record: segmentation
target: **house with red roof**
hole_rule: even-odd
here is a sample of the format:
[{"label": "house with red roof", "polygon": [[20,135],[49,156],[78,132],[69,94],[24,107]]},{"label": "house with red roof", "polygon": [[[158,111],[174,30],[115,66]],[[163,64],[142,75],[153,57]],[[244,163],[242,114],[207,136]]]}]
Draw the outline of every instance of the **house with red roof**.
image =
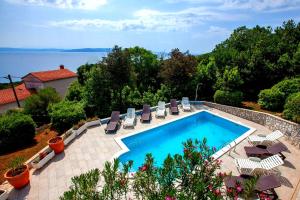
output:
[{"label": "house with red roof", "polygon": [[[24,103],[24,100],[41,89],[48,87],[52,87],[59,93],[62,98],[65,97],[67,90],[69,86],[73,81],[77,80],[77,74],[67,69],[66,70],[62,64],[57,70],[44,71],[36,72],[32,72],[22,77],[22,83],[15,87],[16,94],[21,105],[21,107]],[[0,90],[0,114],[10,109],[17,108],[17,104],[12,88]]]}]

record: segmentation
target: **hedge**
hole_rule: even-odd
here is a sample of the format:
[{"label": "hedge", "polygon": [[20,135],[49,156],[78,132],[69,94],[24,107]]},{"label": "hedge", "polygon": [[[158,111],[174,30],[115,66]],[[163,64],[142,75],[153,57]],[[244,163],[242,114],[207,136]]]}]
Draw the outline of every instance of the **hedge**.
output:
[{"label": "hedge", "polygon": [[34,122],[30,116],[20,113],[10,113],[12,114],[7,114],[0,116],[0,152],[4,152],[9,150],[13,150],[17,148],[25,146],[33,142],[33,141],[35,134],[35,126],[36,126]]},{"label": "hedge", "polygon": [[82,103],[78,102],[70,101],[62,101],[56,104],[50,105],[48,110],[52,125],[54,129],[60,133],[62,133],[73,126],[73,125],[78,123],[81,120],[86,118]]},{"label": "hedge", "polygon": [[214,95],[214,102],[226,105],[235,106],[240,106],[242,102],[243,98],[243,93],[240,91],[231,91],[217,90]]},{"label": "hedge", "polygon": [[289,96],[284,107],[283,116],[285,118],[289,120],[291,120],[297,123],[300,123],[300,92],[296,93],[295,93]]},{"label": "hedge", "polygon": [[288,96],[294,93],[299,92],[300,92],[300,78],[296,78],[292,79],[288,79],[281,81],[273,86],[272,88],[263,90],[259,93],[258,98],[259,96],[258,102],[261,107],[268,110],[275,111],[282,111],[286,100]]},{"label": "hedge", "polygon": [[288,79],[281,81],[273,86],[272,88],[276,88],[284,94],[285,99],[292,94],[299,92],[300,92],[300,78],[296,78],[292,79]]},{"label": "hedge", "polygon": [[283,91],[282,93],[278,88],[274,88],[270,89],[266,89],[261,91],[258,96],[259,97],[258,102],[258,103],[262,108],[273,111],[279,111],[283,109],[284,102],[285,100]]}]

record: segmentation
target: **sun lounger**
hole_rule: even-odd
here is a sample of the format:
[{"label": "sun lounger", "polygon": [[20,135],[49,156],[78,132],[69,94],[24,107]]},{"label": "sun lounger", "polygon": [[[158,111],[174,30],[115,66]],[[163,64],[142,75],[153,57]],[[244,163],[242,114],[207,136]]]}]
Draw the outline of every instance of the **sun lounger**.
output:
[{"label": "sun lounger", "polygon": [[281,159],[279,155],[275,154],[277,155],[274,155],[262,160],[259,158],[254,157],[250,157],[246,159],[235,159],[234,161],[237,167],[241,174],[253,175],[254,174],[262,174],[266,172],[268,172],[274,169],[279,166],[284,164],[283,160]]},{"label": "sun lounger", "polygon": [[161,117],[165,118],[166,114],[165,102],[161,101],[159,101],[158,104],[158,106],[156,110],[156,117]]},{"label": "sun lounger", "polygon": [[142,122],[142,123],[147,121],[148,123],[152,118],[150,107],[149,105],[145,105],[144,104],[143,109],[140,121]]},{"label": "sun lounger", "polygon": [[[263,176],[260,176],[257,181],[255,185],[255,191],[260,194],[262,194],[260,193],[266,194],[269,196],[273,196],[273,199],[277,199],[278,197],[274,189],[280,187],[281,185],[280,181],[276,176],[272,175],[267,175]],[[247,179],[251,178],[251,176],[229,176],[224,178],[224,181],[226,188],[236,188],[236,185],[239,185],[242,189],[243,190],[245,189],[245,185],[244,184]]]},{"label": "sun lounger", "polygon": [[179,114],[178,106],[176,100],[177,99],[171,99],[170,102],[170,113],[173,114]]},{"label": "sun lounger", "polygon": [[181,102],[183,111],[191,111],[191,106],[190,105],[189,98],[187,97],[183,97]]},{"label": "sun lounger", "polygon": [[255,146],[248,146],[244,147],[244,148],[246,152],[247,156],[260,157],[260,158],[264,157],[268,157],[274,155],[279,154],[280,156],[283,160],[286,158],[282,153],[283,151],[287,151],[289,149],[282,143],[279,142],[270,146],[259,145]]},{"label": "sun lounger", "polygon": [[136,122],[135,108],[128,108],[127,110],[127,114],[126,114],[123,126],[123,128],[131,127],[135,127],[134,126]]},{"label": "sun lounger", "polygon": [[120,112],[118,111],[113,111],[111,115],[111,119],[108,121],[107,126],[105,129],[105,131],[106,133],[111,132],[115,132],[119,127],[121,123],[120,120]]},{"label": "sun lounger", "polygon": [[267,135],[252,135],[248,137],[248,141],[253,144],[271,144],[275,141],[285,135],[280,131],[278,130],[275,131]]}]

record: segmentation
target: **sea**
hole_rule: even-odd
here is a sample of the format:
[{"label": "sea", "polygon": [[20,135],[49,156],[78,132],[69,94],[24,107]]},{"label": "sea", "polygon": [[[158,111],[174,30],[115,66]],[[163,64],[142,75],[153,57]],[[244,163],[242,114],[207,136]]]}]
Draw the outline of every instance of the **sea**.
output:
[{"label": "sea", "polygon": [[108,52],[30,52],[26,51],[24,52],[0,52],[0,83],[4,83],[8,81],[2,77],[9,75],[11,75],[14,81],[20,81],[20,78],[31,72],[51,70],[58,69],[60,65],[64,65],[68,69],[76,73],[78,67],[82,65],[87,63],[91,64],[96,63],[102,60],[102,58],[106,56]]}]

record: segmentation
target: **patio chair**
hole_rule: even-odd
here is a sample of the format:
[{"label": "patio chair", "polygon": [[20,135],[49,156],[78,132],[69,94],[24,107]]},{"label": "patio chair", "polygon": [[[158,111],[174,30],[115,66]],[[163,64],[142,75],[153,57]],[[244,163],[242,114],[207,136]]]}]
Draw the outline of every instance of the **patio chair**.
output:
[{"label": "patio chair", "polygon": [[238,158],[234,160],[235,163],[238,169],[241,174],[251,175],[256,174],[264,174],[265,172],[269,172],[279,166],[284,164],[283,160],[281,159],[279,155],[275,154],[277,155],[274,155],[262,160],[259,158],[254,157],[250,157],[246,159],[242,159]]},{"label": "patio chair", "polygon": [[150,106],[148,105],[143,105],[143,109],[140,121],[143,123],[144,122],[150,122],[152,118]]},{"label": "patio chair", "polygon": [[107,127],[105,129],[105,133],[114,132],[118,129],[121,123],[120,118],[120,112],[118,111],[113,111],[111,115],[111,119],[107,122]]},{"label": "patio chair", "polygon": [[[274,196],[273,197],[272,199],[277,199],[278,197],[274,189],[279,187],[281,186],[281,182],[280,181],[276,176],[272,175],[263,175],[265,176],[260,176],[257,180],[256,184],[255,185],[255,192],[260,194],[262,193],[268,195],[268,197]],[[240,175],[242,176],[229,176],[224,178],[224,181],[226,188],[235,188],[237,184],[239,184],[243,191],[245,189],[245,185],[244,184],[246,180],[251,178],[251,176],[246,176]]]},{"label": "patio chair", "polygon": [[165,102],[161,101],[159,101],[158,104],[158,106],[156,110],[156,117],[161,117],[165,118],[166,114]]},{"label": "patio chair", "polygon": [[191,106],[190,105],[189,98],[187,97],[183,97],[181,102],[183,111],[191,111]]},{"label": "patio chair", "polygon": [[134,126],[136,122],[136,119],[135,108],[128,108],[127,110],[127,114],[126,114],[123,126],[123,128],[131,127],[135,127]]},{"label": "patio chair", "polygon": [[285,135],[280,131],[278,130],[275,131],[267,135],[252,135],[248,137],[248,141],[252,144],[271,144],[275,141]]},{"label": "patio chair", "polygon": [[171,114],[179,114],[178,106],[177,103],[176,99],[171,99],[170,102],[170,109],[169,110]]},{"label": "patio chair", "polygon": [[279,142],[270,146],[261,145],[253,146],[248,146],[244,147],[244,148],[246,152],[247,156],[257,157],[264,158],[262,157],[267,157],[278,154],[282,159],[283,161],[286,157],[282,154],[283,151],[287,151],[289,149],[282,143]]}]

